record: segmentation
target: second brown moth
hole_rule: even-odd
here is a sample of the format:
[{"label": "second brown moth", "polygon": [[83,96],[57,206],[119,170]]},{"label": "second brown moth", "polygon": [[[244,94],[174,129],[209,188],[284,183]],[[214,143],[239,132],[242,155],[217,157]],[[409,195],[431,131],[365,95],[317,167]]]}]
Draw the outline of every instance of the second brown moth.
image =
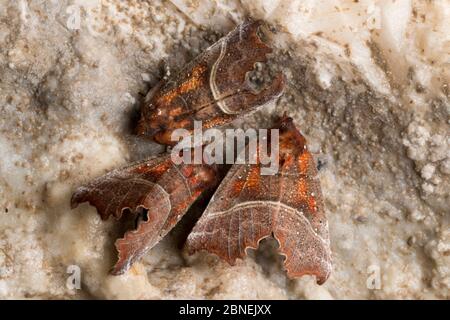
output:
[{"label": "second brown moth", "polygon": [[[271,175],[261,175],[261,163],[249,164],[234,164],[221,182],[218,173],[219,165],[197,164],[175,164],[169,153],[113,171],[77,189],[73,195],[71,202],[72,208],[83,202],[88,202],[95,207],[103,220],[112,216],[120,220],[124,214],[134,214],[137,218],[136,228],[126,232],[124,236],[116,241],[118,260],[110,272],[115,275],[123,274],[174,227],[195,201],[205,192],[219,186],[204,212],[188,237],[186,244],[189,253],[205,250],[234,265],[236,259],[245,258],[247,248],[256,248],[262,239],[272,236],[279,242],[281,254],[285,256],[284,264],[288,276],[292,278],[313,274],[321,285],[330,275],[332,265],[327,221],[314,159],[308,150],[305,139],[294,125],[293,120],[285,115],[273,127],[279,131],[278,173]],[[256,91],[248,82],[248,74],[258,62],[265,62],[272,49],[257,34],[262,22],[247,20],[196,58],[171,79],[164,80],[151,90],[141,108],[141,115],[136,132],[164,145],[174,145],[171,136],[175,129],[185,129],[192,133],[194,121],[201,120],[205,129],[224,125],[279,97],[285,87],[285,77],[281,73],[276,75],[268,86]]]}]

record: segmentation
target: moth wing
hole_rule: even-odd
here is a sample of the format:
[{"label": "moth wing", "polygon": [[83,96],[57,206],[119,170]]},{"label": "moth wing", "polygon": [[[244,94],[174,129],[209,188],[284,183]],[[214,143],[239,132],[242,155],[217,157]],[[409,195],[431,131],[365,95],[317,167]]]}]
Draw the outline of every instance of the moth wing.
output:
[{"label": "moth wing", "polygon": [[129,209],[135,212],[140,206],[148,210],[152,202],[148,196],[156,189],[155,183],[164,173],[170,165],[170,159],[166,157],[161,157],[135,163],[126,167],[114,170],[102,176],[95,179],[87,184],[76,189],[71,199],[71,207],[76,208],[80,203],[89,202],[92,206],[96,207],[99,214],[104,221],[111,216],[120,219],[124,210]]},{"label": "moth wing", "polygon": [[188,249],[191,254],[202,249],[215,254],[231,264],[237,259],[245,257],[247,248],[257,248],[259,240],[272,235],[277,239],[280,245],[280,253],[286,257],[284,263],[289,277],[299,277],[306,274],[316,275],[318,284],[324,283],[331,272],[331,255],[329,245],[328,228],[316,170],[312,156],[304,145],[304,139],[294,126],[288,124],[286,128],[282,127],[280,142],[280,171],[274,175],[261,175],[261,165],[234,165],[214,195],[208,207],[193,229],[187,240]]}]

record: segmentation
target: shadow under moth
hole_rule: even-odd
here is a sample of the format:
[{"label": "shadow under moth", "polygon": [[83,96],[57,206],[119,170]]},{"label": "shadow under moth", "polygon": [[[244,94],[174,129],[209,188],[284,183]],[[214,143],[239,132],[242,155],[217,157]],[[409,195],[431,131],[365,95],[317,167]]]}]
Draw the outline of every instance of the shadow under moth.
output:
[{"label": "shadow under moth", "polygon": [[[218,164],[175,164],[168,153],[152,159],[142,161],[106,174],[77,189],[71,199],[72,208],[85,201],[96,207],[103,221],[112,216],[118,220],[125,214],[132,213],[140,215],[135,229],[129,230],[115,244],[118,254],[118,261],[110,272],[115,275],[123,274],[136,261],[163,238],[178,222],[196,200],[207,190],[218,187],[204,212],[187,238],[186,244],[189,254],[204,250],[216,255],[233,265],[238,258],[245,258],[247,248],[257,248],[259,241],[272,235],[280,243],[279,252],[285,256],[284,265],[289,277],[299,277],[306,274],[315,276],[319,284],[325,283],[332,269],[328,226],[317,171],[313,157],[307,148],[305,139],[294,125],[293,120],[285,115],[272,127],[279,130],[278,171],[271,175],[261,175],[261,165],[258,155],[254,164],[234,164],[223,180],[219,181]],[[195,121],[201,121],[205,129],[224,125],[279,97],[285,87],[285,77],[281,73],[276,75],[269,84],[258,91],[249,84],[248,75],[257,62],[266,62],[271,49],[259,36],[258,30],[263,22],[247,20],[188,64],[173,78],[164,80],[151,90],[141,108],[141,115],[136,132],[164,145],[174,145],[171,136],[174,130],[182,128],[192,133]],[[257,155],[261,151],[258,144]]]}]

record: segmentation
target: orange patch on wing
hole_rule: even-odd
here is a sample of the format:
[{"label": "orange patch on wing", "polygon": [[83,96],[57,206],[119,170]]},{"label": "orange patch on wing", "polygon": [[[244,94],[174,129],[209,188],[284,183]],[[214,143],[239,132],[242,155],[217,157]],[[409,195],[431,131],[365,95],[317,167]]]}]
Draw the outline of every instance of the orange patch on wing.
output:
[{"label": "orange patch on wing", "polygon": [[157,176],[161,175],[162,174],[167,171],[167,170],[170,166],[170,162],[166,161],[162,162],[153,167],[151,167],[147,164],[145,164],[145,163],[138,167],[133,170],[136,173],[143,174],[141,173],[146,173],[150,171]]},{"label": "orange patch on wing", "polygon": [[198,65],[194,67],[194,68],[190,77],[176,88],[168,92],[162,96],[159,100],[163,105],[172,103],[171,102],[176,96],[198,89],[201,85],[203,81],[203,75],[207,68],[202,65]]},{"label": "orange patch on wing", "polygon": [[186,166],[182,167],[181,171],[184,176],[187,177],[191,176],[194,171],[194,167],[192,165],[190,166]]},{"label": "orange patch on wing", "polygon": [[175,207],[173,209],[173,213],[175,213],[171,215],[171,219],[169,220],[169,224],[178,221],[179,217],[178,216],[179,213],[185,211],[186,208],[190,207],[193,201],[199,197],[202,192],[197,190],[198,191],[194,191],[191,197],[187,197],[180,203]]},{"label": "orange patch on wing", "polygon": [[236,197],[242,190],[245,184],[245,180],[238,180],[234,182],[232,187],[231,190],[231,197]]},{"label": "orange patch on wing", "polygon": [[307,206],[311,213],[315,213],[317,210],[317,203],[314,194],[310,192],[307,179],[303,178],[301,178],[298,183],[297,186],[297,195],[299,202],[306,203]]},{"label": "orange patch on wing", "polygon": [[222,125],[222,124],[226,123],[228,118],[226,117],[220,118],[222,117],[216,117],[214,118],[205,120],[203,126],[206,130],[207,129]]}]

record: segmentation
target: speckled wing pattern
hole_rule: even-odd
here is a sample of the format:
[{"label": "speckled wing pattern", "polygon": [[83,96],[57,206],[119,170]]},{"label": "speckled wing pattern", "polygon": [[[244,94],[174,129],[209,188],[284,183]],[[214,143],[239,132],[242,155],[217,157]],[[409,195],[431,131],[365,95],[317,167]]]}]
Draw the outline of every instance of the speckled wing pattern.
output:
[{"label": "speckled wing pattern", "polygon": [[252,87],[247,78],[248,72],[252,70],[257,62],[265,62],[272,49],[261,40],[257,32],[263,22],[250,20],[241,24],[228,34],[210,47],[188,64],[175,76],[161,83],[147,95],[146,100],[141,109],[141,116],[137,129],[137,134],[150,137],[156,142],[167,145],[174,145],[177,141],[171,141],[171,135],[174,130],[180,128],[192,131],[194,127],[194,120],[201,121],[204,129],[228,123],[238,116],[245,114],[281,95],[285,81],[282,73],[277,74],[266,87],[256,90]]},{"label": "speckled wing pattern", "polygon": [[136,163],[124,168],[115,170],[94,180],[88,184],[77,189],[73,195],[71,201],[72,208],[83,202],[87,202],[96,207],[99,214],[104,221],[112,216],[119,220],[126,209],[132,212],[136,212],[141,208],[148,209],[147,218],[139,221],[136,229],[127,231],[123,238],[118,239],[115,244],[118,251],[118,260],[111,273],[115,275],[124,273],[130,266],[164,237],[177,223],[203,191],[215,185],[217,179],[215,167],[205,165],[176,165],[171,161],[170,155]]},{"label": "speckled wing pattern", "polygon": [[286,257],[284,264],[289,277],[298,277],[306,274],[315,275],[319,284],[325,283],[331,271],[331,256],[328,229],[317,171],[312,155],[307,149],[305,139],[295,127],[291,118],[284,117],[278,126],[280,130],[279,160],[280,168],[276,175],[261,175],[261,165],[235,164],[229,172],[215,193],[204,213],[197,223],[187,239],[187,247],[190,254],[203,249],[233,264],[237,258],[244,258],[247,248],[257,248],[259,240],[272,235],[279,241],[281,254]]}]

